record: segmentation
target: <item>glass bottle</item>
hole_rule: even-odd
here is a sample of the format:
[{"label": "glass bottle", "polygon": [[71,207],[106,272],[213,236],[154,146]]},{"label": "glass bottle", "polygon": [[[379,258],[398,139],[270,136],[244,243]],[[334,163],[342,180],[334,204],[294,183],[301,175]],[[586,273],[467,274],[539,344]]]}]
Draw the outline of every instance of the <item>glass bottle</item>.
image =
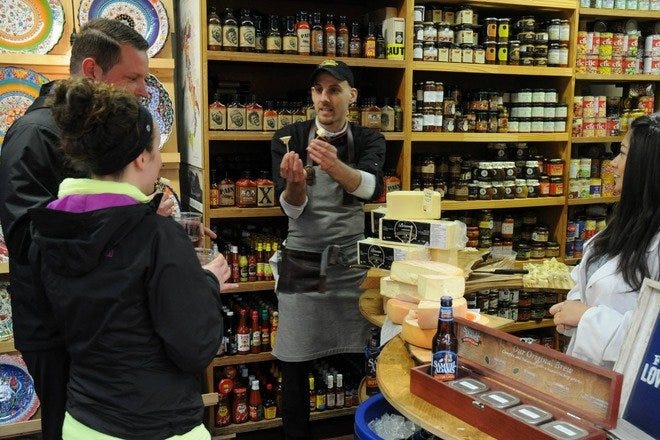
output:
[{"label": "glass bottle", "polygon": [[433,339],[432,350],[432,361],[430,374],[437,380],[444,381],[454,380],[457,376],[458,359],[457,355],[458,351],[458,341],[453,328],[454,323],[452,305],[452,297],[444,295],[441,299],[441,307],[439,312],[438,325],[438,329]]},{"label": "glass bottle", "polygon": [[337,56],[343,56],[345,57],[349,56],[349,30],[347,24],[347,17],[342,15],[339,18],[339,26],[337,32],[336,42],[337,50]]},{"label": "glass bottle", "polygon": [[266,39],[266,53],[282,53],[282,37],[279,28],[279,17],[276,15],[271,15],[269,21],[269,28]]},{"label": "glass bottle", "polygon": [[255,29],[255,51],[259,53],[264,53],[266,50],[266,44],[265,35],[263,31],[263,17],[260,15],[255,15],[254,19]]},{"label": "glass bottle", "polygon": [[352,21],[351,28],[349,44],[349,57],[362,57],[362,41],[360,35],[360,30],[358,21]]},{"label": "glass bottle", "polygon": [[323,377],[319,377],[319,379],[316,383],[316,411],[324,411],[326,408],[326,395]]},{"label": "glass bottle", "polygon": [[295,28],[295,18],[292,16],[286,16],[286,29],[283,36],[282,41],[282,48],[284,54],[298,54],[298,37]]},{"label": "glass bottle", "polygon": [[248,9],[241,9],[241,17],[239,29],[239,50],[243,52],[255,52],[255,25]]},{"label": "glass bottle", "polygon": [[371,396],[378,393],[379,391],[378,383],[376,375],[376,362],[380,349],[380,330],[373,326],[370,330],[370,336],[366,343],[365,354],[365,370],[366,374],[365,381],[367,395]]},{"label": "glass bottle", "polygon": [[236,205],[239,207],[256,207],[256,184],[250,177],[250,171],[243,171],[242,177],[236,183]]},{"label": "glass bottle", "polygon": [[238,424],[246,422],[248,420],[249,414],[246,394],[247,390],[243,387],[238,387],[234,389],[233,407],[232,416],[233,423]]},{"label": "glass bottle", "polygon": [[382,33],[382,26],[377,26],[376,39],[376,58],[381,59],[385,59],[387,51],[386,50],[386,43],[384,37]]},{"label": "glass bottle", "polygon": [[266,385],[265,397],[263,402],[264,410],[264,420],[271,420],[277,418],[277,410],[276,401],[274,396],[273,387],[272,383],[268,382]]},{"label": "glass bottle", "polygon": [[363,114],[364,123],[363,124],[365,127],[370,128],[376,131],[380,131],[382,124],[382,113],[381,108],[377,106],[376,102],[376,98],[371,98],[366,101],[366,105]]},{"label": "glass bottle", "polygon": [[[261,310],[261,351],[263,352],[270,351],[270,330],[268,309],[264,307]],[[262,249],[263,245],[260,241],[257,245],[257,280],[263,280],[263,269],[264,265]],[[261,269],[258,268],[261,263]],[[261,276],[259,275],[261,272]]]},{"label": "glass bottle", "polygon": [[256,96],[251,94],[250,102],[245,106],[246,112],[246,130],[255,131],[262,131],[263,127],[263,107],[256,102]]},{"label": "glass bottle", "polygon": [[278,129],[282,128],[292,123],[292,115],[289,110],[289,103],[286,101],[282,101],[279,106],[278,115]]},{"label": "glass bottle", "polygon": [[227,339],[227,353],[230,355],[235,355],[238,353],[238,349],[237,338],[234,323],[234,312],[230,310],[227,313],[227,319],[225,335]]},{"label": "glass bottle", "polygon": [[369,21],[368,26],[367,34],[364,41],[364,57],[372,59],[376,58],[376,37],[374,31],[374,24]]},{"label": "glass bottle", "polygon": [[216,179],[216,170],[212,168],[211,172],[210,183],[209,199],[209,203],[211,208],[218,208],[220,205],[220,200],[219,185]]},{"label": "glass bottle", "polygon": [[343,408],[345,405],[345,392],[343,384],[343,373],[337,373],[336,377],[336,381],[335,394],[336,394],[335,405],[336,408]]},{"label": "glass bottle", "polygon": [[227,130],[246,130],[246,110],[244,105],[240,101],[240,94],[235,94],[231,102],[227,107]]},{"label": "glass bottle", "polygon": [[301,10],[300,15],[300,19],[296,25],[296,32],[298,39],[298,55],[310,55],[310,25],[307,18],[308,16],[307,12]]},{"label": "glass bottle", "polygon": [[[250,352],[254,354],[261,352],[261,328],[259,320],[259,314],[258,310],[251,310],[251,325]],[[254,258],[254,253],[248,250],[249,254],[248,259],[248,281],[252,282],[256,281],[256,258]]]},{"label": "glass bottle", "polygon": [[250,331],[247,325],[247,309],[241,308],[239,312],[239,322],[236,328],[237,341],[238,351],[237,349],[238,354],[248,354],[250,351]]},{"label": "glass bottle", "polygon": [[235,206],[235,185],[234,181],[230,178],[228,172],[225,172],[224,178],[220,181],[219,186],[219,206]]},{"label": "glass bottle", "polygon": [[325,56],[333,57],[336,56],[336,30],[334,22],[334,17],[332,13],[328,13],[326,16],[326,21],[324,29],[324,52]]},{"label": "glass bottle", "polygon": [[268,171],[260,171],[260,177],[257,181],[257,207],[271,207],[275,205],[274,201],[275,197],[274,190],[274,186],[273,182],[270,178]]},{"label": "glass bottle", "polygon": [[265,106],[263,112],[263,131],[276,131],[278,124],[277,117],[278,119],[278,113],[274,106],[274,102],[269,100],[265,102]]},{"label": "glass bottle", "polygon": [[249,420],[254,422],[262,420],[264,416],[264,410],[262,400],[262,398],[259,387],[259,380],[253,380],[251,385],[251,389],[249,399],[249,404],[248,408],[249,416]]},{"label": "glass bottle", "polygon": [[359,124],[360,122],[360,118],[361,112],[359,107],[356,102],[352,102],[349,106],[349,111],[347,117],[348,121],[352,123]]},{"label": "glass bottle", "polygon": [[383,107],[381,109],[381,131],[390,132],[394,131],[395,123],[395,109],[390,104],[391,100],[389,98],[385,98]]},{"label": "glass bottle", "polygon": [[314,119],[316,115],[314,105],[312,99],[308,95],[305,110],[305,116],[307,120]]},{"label": "glass bottle", "polygon": [[220,102],[220,92],[216,91],[213,102],[209,106],[209,128],[212,130],[227,130],[227,109],[225,105]]},{"label": "glass bottle", "polygon": [[[266,242],[264,245],[264,281],[271,281],[273,278],[272,269],[270,265],[269,260],[271,256],[271,246],[270,242]],[[272,335],[272,328],[271,333]],[[271,345],[272,347],[272,340]]]},{"label": "glass bottle", "polygon": [[321,23],[321,12],[314,12],[312,16],[312,22],[310,34],[310,51],[311,55],[319,56],[323,55],[324,49],[324,31],[323,27]]},{"label": "glass bottle", "polygon": [[238,23],[235,17],[231,8],[226,8],[224,14],[222,26],[222,49],[226,51],[237,51],[239,44]]},{"label": "glass bottle", "polygon": [[[238,246],[234,245],[231,245],[231,282],[236,283],[240,282],[240,256],[238,250]],[[234,354],[237,354],[238,352],[236,349]],[[237,343],[238,345],[238,340]]]},{"label": "glass bottle", "polygon": [[208,50],[215,50],[213,51],[221,50],[222,46],[222,27],[220,19],[218,15],[214,6],[211,6],[208,18]]},{"label": "glass bottle", "polygon": [[[270,337],[271,349],[273,349],[275,345],[278,328],[279,322],[279,312],[277,311],[273,311],[272,313],[271,326],[271,332]],[[271,243],[267,243],[266,248],[267,246],[267,251],[269,250],[270,244]],[[272,271],[271,273],[271,280],[272,278]],[[270,265],[267,266],[270,267]]]},{"label": "glass bottle", "polygon": [[294,105],[292,115],[292,123],[307,121],[306,114],[305,109],[302,105],[302,102],[299,101],[294,103]]},{"label": "glass bottle", "polygon": [[313,374],[309,373],[308,377],[309,387],[309,402],[310,412],[312,412],[316,411],[317,407],[317,396],[315,386],[315,378]]},{"label": "glass bottle", "polygon": [[335,409],[336,405],[336,396],[334,384],[334,377],[332,374],[328,374],[326,380],[327,387],[326,388],[326,409],[331,410]]},{"label": "glass bottle", "polygon": [[402,112],[401,102],[399,98],[395,98],[394,113],[394,131],[398,132],[402,132],[403,130],[403,110]]}]

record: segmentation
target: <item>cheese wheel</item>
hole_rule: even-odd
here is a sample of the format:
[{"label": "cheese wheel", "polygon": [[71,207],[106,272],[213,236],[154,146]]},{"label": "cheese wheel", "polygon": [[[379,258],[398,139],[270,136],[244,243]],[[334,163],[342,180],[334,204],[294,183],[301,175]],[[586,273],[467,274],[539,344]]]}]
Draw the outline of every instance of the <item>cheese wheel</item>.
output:
[{"label": "cheese wheel", "polygon": [[451,275],[425,275],[418,275],[417,283],[417,289],[420,300],[440,301],[442,296],[450,296],[455,299],[462,298],[465,292],[465,279],[463,276]]},{"label": "cheese wheel", "polygon": [[[380,294],[387,297],[393,298],[397,297],[405,301],[419,302],[418,293],[417,295],[418,287],[411,284],[407,284],[392,280],[390,276],[385,276],[380,279]],[[412,299],[403,299],[407,297]]]},{"label": "cheese wheel", "polygon": [[458,276],[464,276],[463,270],[455,266],[444,263],[428,261],[411,260],[413,261],[394,261],[392,264],[390,274],[391,279],[399,282],[418,285],[418,276],[423,275],[435,275]]},{"label": "cheese wheel", "polygon": [[393,323],[397,324],[401,324],[410,311],[417,308],[417,304],[400,300],[396,298],[391,298],[387,303],[387,316]]},{"label": "cheese wheel", "polygon": [[[420,301],[415,312],[420,329],[437,329],[440,305],[440,301]],[[467,312],[467,303],[465,298],[461,297],[453,300],[453,317],[465,317]]]},{"label": "cheese wheel", "polygon": [[407,342],[418,347],[428,349],[432,349],[432,341],[437,329],[436,328],[430,329],[421,329],[418,324],[417,320],[410,316],[403,319],[401,337]]}]

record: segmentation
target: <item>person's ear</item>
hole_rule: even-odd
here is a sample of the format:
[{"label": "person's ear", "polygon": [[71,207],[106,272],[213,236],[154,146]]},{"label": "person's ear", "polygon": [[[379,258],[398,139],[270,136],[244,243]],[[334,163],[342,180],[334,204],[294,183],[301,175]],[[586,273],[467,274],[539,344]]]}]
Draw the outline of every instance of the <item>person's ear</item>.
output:
[{"label": "person's ear", "polygon": [[358,92],[356,88],[351,88],[351,97],[350,104],[357,102]]},{"label": "person's ear", "polygon": [[89,57],[83,60],[81,64],[81,73],[84,78],[95,80],[100,80],[103,72],[100,67],[93,58]]}]

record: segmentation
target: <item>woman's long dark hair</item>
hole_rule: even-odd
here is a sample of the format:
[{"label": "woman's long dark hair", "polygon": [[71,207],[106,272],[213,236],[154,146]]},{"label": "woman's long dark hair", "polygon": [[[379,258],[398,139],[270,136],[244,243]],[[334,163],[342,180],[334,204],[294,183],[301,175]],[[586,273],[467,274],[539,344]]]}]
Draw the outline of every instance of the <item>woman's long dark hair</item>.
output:
[{"label": "woman's long dark hair", "polygon": [[660,113],[635,119],[631,125],[632,132],[625,167],[620,200],[606,228],[593,239],[593,251],[586,264],[592,264],[604,256],[612,258],[619,255],[618,269],[627,283],[636,290],[640,289],[644,278],[650,276],[652,268],[648,267],[646,254],[654,238],[660,231]]}]

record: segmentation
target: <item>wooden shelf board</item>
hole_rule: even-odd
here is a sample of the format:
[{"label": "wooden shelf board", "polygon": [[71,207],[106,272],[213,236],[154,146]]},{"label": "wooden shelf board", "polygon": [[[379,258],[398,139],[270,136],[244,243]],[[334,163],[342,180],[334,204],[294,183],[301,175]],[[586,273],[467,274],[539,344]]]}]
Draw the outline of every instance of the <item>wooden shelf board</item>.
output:
[{"label": "wooden shelf board", "polygon": [[210,214],[211,218],[246,218],[269,217],[285,216],[279,206],[277,207],[247,208],[234,207],[216,208],[210,210]]},{"label": "wooden shelf board", "polygon": [[410,139],[414,142],[563,142],[569,140],[569,133],[565,132],[559,133],[467,133],[445,132],[413,132]]},{"label": "wooden shelf board", "polygon": [[216,392],[212,392],[210,393],[206,393],[202,394],[202,398],[203,404],[205,407],[212,406],[217,404],[219,400],[218,393]]},{"label": "wooden shelf board", "polygon": [[600,197],[586,198],[568,199],[568,205],[572,206],[581,205],[604,204],[610,204],[619,202],[620,198],[618,195],[613,197]]},{"label": "wooden shelf board", "polygon": [[245,363],[249,363],[269,361],[277,359],[270,352],[264,352],[260,353],[254,354],[237,355],[216,357],[211,361],[210,367],[217,367],[229,365],[233,365]]},{"label": "wooden shelf board", "polygon": [[579,12],[580,18],[587,17],[631,18],[635,18],[649,21],[660,20],[660,11],[640,10],[614,9],[590,8],[579,8]]},{"label": "wooden shelf board", "polygon": [[[47,54],[43,55],[35,54],[29,54],[13,53],[8,55],[0,64],[5,65],[51,66],[52,67],[65,68],[68,73],[69,66],[70,54],[64,54],[59,55]],[[173,58],[149,58],[149,69],[174,69],[175,65],[175,62]]]},{"label": "wooden shelf board", "polygon": [[[328,58],[325,56],[306,56],[282,54],[258,53],[219,51],[206,51],[208,61],[222,61],[273,64],[286,64],[315,65]],[[401,69],[405,69],[405,60],[399,60],[375,59],[359,58],[337,57],[352,67],[384,68]]]},{"label": "wooden shelf board", "polygon": [[597,137],[574,137],[570,140],[573,144],[592,143],[607,143],[620,142],[624,139],[624,134],[619,136]]},{"label": "wooden shelf board", "polygon": [[176,152],[162,152],[161,154],[163,164],[164,163],[180,163],[180,153]]},{"label": "wooden shelf board", "polygon": [[541,328],[554,327],[555,325],[553,319],[544,319],[540,321],[535,321],[533,320],[521,322],[515,322],[504,326],[498,329],[508,333],[529,330]]},{"label": "wooden shelf board", "polygon": [[0,262],[0,274],[8,274],[9,272],[9,263],[7,262]]},{"label": "wooden shelf board", "polygon": [[[273,137],[274,131],[231,131],[209,130],[208,133],[208,139],[212,141],[266,141],[270,142]],[[382,132],[386,140],[404,140],[404,132]]]},{"label": "wooden shelf board", "polygon": [[602,82],[649,82],[647,81],[655,82],[660,81],[660,76],[648,74],[633,74],[629,75],[627,74],[605,75],[596,74],[576,73],[574,78],[579,81],[579,80]]},{"label": "wooden shelf board", "polygon": [[0,438],[4,438],[13,437],[20,435],[25,435],[30,434],[37,433],[41,431],[41,418],[36,418],[25,421],[18,422],[0,426]]},{"label": "wooden shelf board", "polygon": [[[278,427],[282,425],[282,420],[280,417],[270,420],[263,420],[256,422],[248,422],[240,424],[232,424],[225,427],[218,427],[214,428],[213,433],[214,436],[227,435],[238,433],[250,432],[260,430],[274,428]],[[320,420],[354,414],[358,406],[344,408],[310,413],[310,420]]]},{"label": "wooden shelf board", "polygon": [[490,209],[507,209],[531,207],[554,206],[564,206],[564,197],[544,197],[542,198],[512,199],[503,200],[451,201],[443,201],[441,204],[442,211],[471,210]]},{"label": "wooden shelf board", "polygon": [[16,350],[14,346],[14,342],[13,337],[9,339],[2,341],[0,341],[0,353],[8,353],[15,352]]},{"label": "wooden shelf board", "polygon": [[253,282],[249,282],[239,283],[238,288],[232,289],[222,292],[222,294],[231,294],[248,292],[265,291],[274,290],[275,285],[275,281],[257,281]]},{"label": "wooden shelf board", "polygon": [[[522,2],[515,0],[479,0],[481,1],[471,2],[472,6],[480,8],[494,8],[499,9],[503,7],[513,10],[529,11],[531,5],[534,9],[557,10],[561,10],[566,9],[571,10],[575,10],[577,6],[576,2],[571,0],[559,0],[555,1],[549,0],[534,0],[531,4]],[[466,4],[464,0],[442,0],[443,5],[448,4],[453,6]]]},{"label": "wooden shelf board", "polygon": [[516,66],[492,64],[449,63],[445,62],[421,61],[413,61],[412,65],[414,71],[449,72],[476,74],[509,75],[542,76],[559,77],[570,78],[573,74],[573,69],[571,68],[528,66]]}]

